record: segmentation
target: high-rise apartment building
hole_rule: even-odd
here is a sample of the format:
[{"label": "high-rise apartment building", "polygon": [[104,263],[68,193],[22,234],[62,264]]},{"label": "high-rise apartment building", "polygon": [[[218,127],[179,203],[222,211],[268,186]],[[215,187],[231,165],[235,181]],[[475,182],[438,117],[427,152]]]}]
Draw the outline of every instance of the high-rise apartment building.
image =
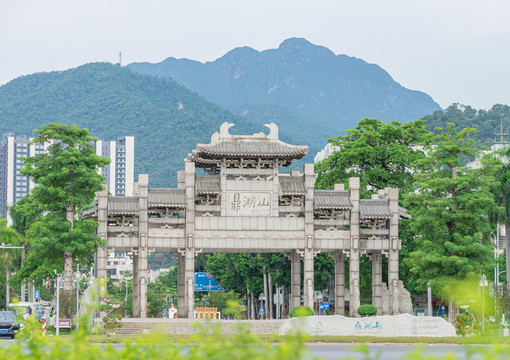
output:
[{"label": "high-rise apartment building", "polygon": [[44,144],[29,144],[30,140],[27,136],[19,136],[15,137],[13,133],[8,133],[3,135],[0,145],[0,213],[3,218],[7,217],[7,207],[13,205],[19,200],[23,198],[34,186],[33,182],[29,180],[26,176],[21,175],[20,170],[24,167],[23,157],[35,156],[44,152]]},{"label": "high-rise apartment building", "polygon": [[[35,144],[29,145],[30,139],[26,136],[16,136],[12,133],[4,134],[0,143],[0,213],[3,218],[7,217],[9,225],[11,220],[7,212],[7,207],[13,205],[19,200],[23,198],[35,185],[27,177],[19,174],[24,165],[23,157],[35,156],[44,152],[45,148],[44,144]],[[96,154],[105,156],[111,159],[110,164],[100,170],[100,173],[105,176],[109,191],[112,195],[119,196],[132,196],[134,176],[134,137],[128,136],[122,138],[117,141],[106,141],[98,140],[95,145]]]},{"label": "high-rise apartment building", "polygon": [[134,168],[134,137],[130,136],[126,136],[117,141],[104,141],[98,140],[96,143],[96,154],[99,155],[105,156],[111,159],[110,164],[101,169],[101,174],[105,177],[109,192],[114,196],[133,196]]}]

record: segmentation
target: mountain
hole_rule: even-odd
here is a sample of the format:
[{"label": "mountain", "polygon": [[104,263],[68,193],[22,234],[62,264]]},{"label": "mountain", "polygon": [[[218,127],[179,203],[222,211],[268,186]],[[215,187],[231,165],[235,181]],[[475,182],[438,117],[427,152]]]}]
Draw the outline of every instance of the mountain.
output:
[{"label": "mountain", "polygon": [[261,119],[274,121],[281,127],[281,131],[298,140],[307,140],[313,146],[324,146],[327,138],[337,136],[354,127],[362,118],[373,117],[387,122],[393,120],[403,122],[416,119],[440,109],[430,96],[422,92],[406,89],[392,79],[388,73],[378,66],[347,55],[336,55],[327,48],[312,44],[305,39],[291,38],[283,42],[278,48],[259,52],[249,47],[242,47],[234,49],[215,61],[203,63],[187,59],[168,58],[161,63],[132,63],[127,66],[140,73],[172,78],[178,82],[202,95],[210,101],[220,105],[252,121]]},{"label": "mountain", "polygon": [[[192,151],[197,143],[209,143],[211,134],[218,130],[222,122],[227,121],[237,125],[230,131],[237,134],[258,132],[263,130],[262,124],[254,125],[214,104],[172,80],[139,74],[127,68],[105,63],[91,63],[70,70],[46,73],[39,73],[20,77],[0,87],[0,135],[7,132],[13,132],[17,135],[32,134],[33,130],[49,122],[56,122],[87,127],[93,136],[106,140],[114,140],[123,136],[135,136],[135,174],[148,173],[151,187],[176,186],[176,171],[184,168],[183,161],[187,154]],[[290,138],[281,138],[292,143]]]}]

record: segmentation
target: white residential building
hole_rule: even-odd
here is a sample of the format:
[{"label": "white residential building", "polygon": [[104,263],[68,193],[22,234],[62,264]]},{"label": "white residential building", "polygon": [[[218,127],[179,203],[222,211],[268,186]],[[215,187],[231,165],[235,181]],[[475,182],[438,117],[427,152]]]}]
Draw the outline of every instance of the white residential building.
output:
[{"label": "white residential building", "polygon": [[[24,165],[23,157],[29,157],[39,155],[45,151],[45,145],[41,144],[28,145],[32,139],[25,135],[21,136],[16,136],[11,132],[3,135],[0,144],[0,213],[3,218],[7,217],[9,225],[12,224],[12,220],[7,212],[7,207],[12,206],[26,195],[35,185],[28,177],[21,175],[20,172]],[[126,136],[117,141],[106,141],[98,140],[95,145],[96,154],[105,156],[111,159],[110,164],[100,170],[100,173],[105,176],[110,194],[117,196],[131,196],[133,191],[134,171],[134,137],[130,136]]]},{"label": "white residential building", "polygon": [[7,213],[7,207],[12,206],[19,200],[23,198],[34,186],[33,182],[28,179],[28,177],[21,175],[20,171],[24,165],[23,157],[35,156],[44,152],[44,146],[41,144],[28,144],[32,140],[25,136],[19,136],[15,137],[13,133],[4,134],[0,143],[0,213],[3,218],[7,217],[9,226],[11,224],[11,220]]},{"label": "white residential building", "polygon": [[99,155],[105,156],[111,159],[110,164],[101,169],[101,174],[106,178],[106,182],[108,186],[108,190],[112,196],[133,196],[134,168],[134,137],[130,136],[126,136],[116,141],[106,141],[98,140],[96,143],[96,154]]}]

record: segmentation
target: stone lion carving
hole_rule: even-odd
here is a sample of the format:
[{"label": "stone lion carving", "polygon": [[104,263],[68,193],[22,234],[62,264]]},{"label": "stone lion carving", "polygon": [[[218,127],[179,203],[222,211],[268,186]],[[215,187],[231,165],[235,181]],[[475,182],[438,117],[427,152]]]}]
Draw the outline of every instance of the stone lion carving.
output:
[{"label": "stone lion carving", "polygon": [[400,305],[399,309],[400,313],[408,313],[412,314],[413,312],[412,300],[411,299],[410,292],[407,290],[405,288],[402,281],[398,280],[399,300]]},{"label": "stone lion carving", "polygon": [[389,315],[389,292],[386,283],[383,282],[382,285],[382,315]]}]

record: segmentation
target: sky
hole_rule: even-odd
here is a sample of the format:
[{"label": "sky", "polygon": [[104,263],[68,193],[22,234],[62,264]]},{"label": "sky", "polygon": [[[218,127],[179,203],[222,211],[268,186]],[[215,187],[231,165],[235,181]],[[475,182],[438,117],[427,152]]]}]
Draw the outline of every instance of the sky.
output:
[{"label": "sky", "polygon": [[234,47],[249,46],[259,51],[278,47],[283,40],[292,37],[302,37],[315,44],[325,46],[335,53],[353,56],[378,65],[384,69],[398,82],[407,88],[427,92],[443,109],[455,102],[486,110],[496,103],[510,104],[510,1],[506,0],[292,0],[122,0],[0,0],[0,84],[4,84],[17,77],[43,71],[63,70],[91,62],[104,61],[117,63],[121,51],[123,65],[133,62],[159,62],[168,57],[187,58],[204,62],[216,60]]}]

